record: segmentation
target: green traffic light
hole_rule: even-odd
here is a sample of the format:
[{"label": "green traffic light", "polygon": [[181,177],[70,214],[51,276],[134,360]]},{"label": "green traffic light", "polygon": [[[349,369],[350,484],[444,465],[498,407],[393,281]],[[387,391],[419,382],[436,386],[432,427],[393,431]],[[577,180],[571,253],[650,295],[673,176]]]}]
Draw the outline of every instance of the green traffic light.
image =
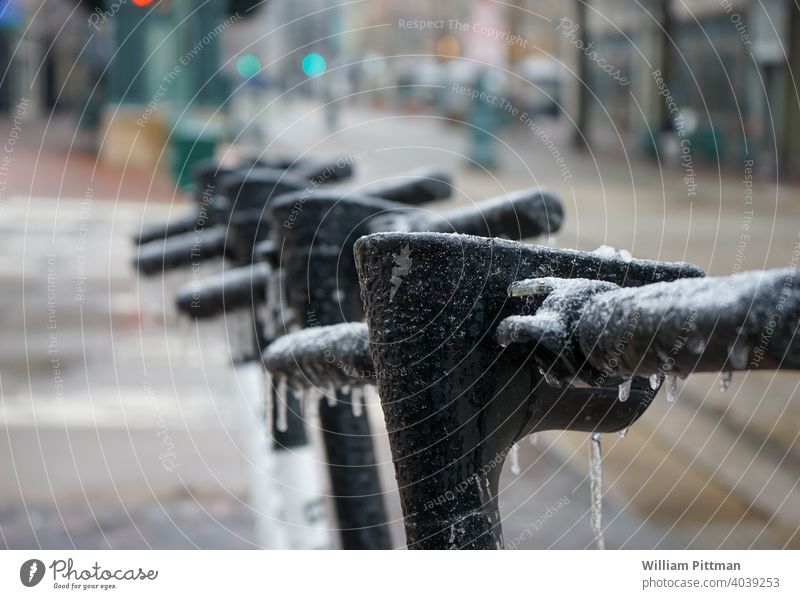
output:
[{"label": "green traffic light", "polygon": [[259,59],[255,56],[251,54],[244,54],[238,60],[236,66],[237,71],[240,76],[247,79],[254,77],[259,73],[262,67]]},{"label": "green traffic light", "polygon": [[316,77],[325,73],[327,67],[326,62],[324,57],[316,53],[305,55],[302,62],[302,68],[305,75],[309,77]]}]

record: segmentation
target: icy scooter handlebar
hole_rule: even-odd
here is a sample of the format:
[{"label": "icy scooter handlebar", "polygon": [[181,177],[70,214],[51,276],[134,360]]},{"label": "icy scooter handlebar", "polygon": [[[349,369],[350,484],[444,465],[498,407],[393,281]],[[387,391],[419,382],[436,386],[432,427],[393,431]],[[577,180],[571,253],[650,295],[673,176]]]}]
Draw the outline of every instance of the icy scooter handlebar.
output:
[{"label": "icy scooter handlebar", "polygon": [[[227,273],[187,285],[179,291],[176,302],[179,311],[195,318],[208,318],[221,314],[224,310],[262,303],[266,300],[267,270],[262,267],[256,268],[245,266],[240,269],[229,269]],[[224,178],[221,185],[223,193],[227,196],[243,198],[237,214],[232,221],[230,247],[225,248],[229,254],[236,255],[236,248],[245,249],[255,245],[250,260],[243,255],[239,262],[267,262],[278,268],[276,243],[264,239],[269,229],[264,225],[260,214],[253,209],[247,210],[255,204],[264,179],[254,170],[255,174],[247,178],[237,176]],[[424,168],[366,186],[364,190],[376,197],[365,198],[367,203],[379,203],[377,198],[390,197],[412,202],[427,202],[448,197],[452,187],[451,177],[439,168]],[[170,260],[170,264],[177,262],[179,257],[186,258],[186,253],[174,248],[187,247],[190,237],[169,247],[176,257]],[[148,254],[145,266],[148,272],[157,271]],[[233,237],[246,239],[243,244],[234,244]],[[153,246],[153,254],[159,251]],[[255,228],[246,226],[255,223]],[[213,236],[219,235],[218,229]]]},{"label": "icy scooter handlebar", "polygon": [[[453,209],[441,215],[387,201],[375,201],[354,195],[342,196],[330,191],[288,195],[277,199],[268,209],[282,265],[287,274],[285,291],[288,304],[299,314],[315,313],[316,324],[326,325],[361,320],[363,311],[358,290],[358,277],[349,251],[360,236],[377,231],[415,230],[419,231],[480,232],[485,235],[524,238],[557,231],[563,221],[563,212],[559,200],[550,191],[534,188],[486,200],[470,207]],[[403,260],[403,254],[398,254],[398,260]]]},{"label": "icy scooter handlebar", "polygon": [[[290,175],[284,172],[265,169],[256,169],[247,174],[235,173],[227,175],[218,182],[220,193],[216,198],[224,198],[225,209],[201,214],[197,217],[191,232],[143,244],[137,248],[134,265],[142,274],[151,276],[175,269],[185,268],[204,261],[221,257],[236,258],[238,242],[232,238],[228,243],[227,238],[230,232],[236,229],[236,224],[248,219],[259,218],[264,207],[272,197],[305,188],[310,184],[307,180]],[[266,236],[266,222],[261,228],[262,238]]]},{"label": "icy scooter handlebar", "polygon": [[143,227],[134,238],[134,244],[139,245],[191,232],[196,228],[198,219],[198,212],[203,205],[208,212],[224,210],[224,199],[216,197],[216,183],[218,179],[233,172],[238,168],[248,170],[256,166],[265,166],[254,157],[242,159],[237,167],[224,166],[212,159],[202,161],[196,165],[193,171],[194,188],[190,196],[193,204],[188,214],[174,218],[164,223],[158,223]]},{"label": "icy scooter handlebar", "polygon": [[800,270],[785,268],[766,271],[740,273],[730,276],[665,282],[632,289],[622,289],[613,284],[585,280],[537,279],[515,282],[509,290],[512,295],[530,295],[540,306],[534,315],[509,317],[498,327],[497,338],[502,344],[521,343],[528,345],[541,363],[566,381],[576,378],[592,383],[603,377],[613,376],[622,377],[765,369],[800,369],[800,342],[797,331],[800,320]]},{"label": "icy scooter handlebar", "polygon": [[174,270],[191,268],[194,264],[206,261],[221,256],[230,256],[231,247],[227,243],[227,231],[225,226],[216,226],[203,231],[202,235],[193,233],[187,233],[175,236],[162,241],[153,241],[139,247],[134,261],[134,265],[138,272],[145,276],[153,276]]},{"label": "icy scooter handlebar", "polygon": [[282,336],[268,346],[262,355],[265,367],[276,377],[285,378],[290,386],[295,388],[312,387],[326,389],[330,387],[358,386],[374,384],[377,378],[369,351],[367,324],[350,322],[334,325],[308,328]]},{"label": "icy scooter handlebar", "polygon": [[[279,197],[294,194],[305,195],[313,192],[309,190],[323,180],[309,184],[291,174],[282,174],[268,169],[257,169],[247,173],[235,173],[222,178],[219,183],[221,194],[228,200],[230,217],[229,226],[233,233],[231,241],[239,247],[240,264],[252,262],[252,250],[258,242],[266,240],[269,234],[269,222],[264,217],[264,210]],[[444,197],[449,193],[449,176],[438,169],[426,169],[368,186],[368,191],[373,195],[367,200],[376,203],[382,194],[420,198],[430,201]],[[325,180],[329,180],[334,168],[326,167],[320,176]],[[335,167],[341,169],[350,168],[346,165]],[[430,184],[433,177],[435,184]]]},{"label": "icy scooter handlebar", "polygon": [[471,206],[452,210],[442,215],[410,211],[400,212],[379,216],[371,224],[371,232],[398,231],[417,231],[465,234],[486,237],[505,237],[518,240],[556,232],[560,229],[563,221],[563,208],[560,201],[554,193],[546,189],[532,188],[517,191],[480,201]]},{"label": "icy scooter handlebar", "polygon": [[419,205],[450,197],[452,193],[453,184],[451,175],[444,170],[436,167],[424,167],[396,176],[390,177],[374,183],[366,185],[358,190],[358,195],[377,197],[407,205]]},{"label": "icy scooter handlebar", "polygon": [[213,215],[209,218],[220,220],[225,213],[226,205],[225,199],[219,197],[217,191],[219,182],[230,177],[246,177],[262,169],[274,172],[285,172],[292,180],[300,178],[315,184],[331,183],[347,179],[352,175],[352,162],[342,159],[326,161],[304,159],[272,158],[251,155],[242,157],[236,167],[224,166],[212,159],[202,161],[194,168],[193,175],[195,183],[191,197],[197,208],[193,208],[191,213],[166,222],[144,227],[134,238],[134,243],[138,245],[194,231],[198,221],[197,211],[202,210]]},{"label": "icy scooter handlebar", "polygon": [[[631,423],[649,406],[653,391],[641,386],[634,387],[627,402],[616,402],[618,380],[603,387],[561,390],[547,384],[528,348],[517,344],[504,348],[494,340],[497,325],[511,315],[525,314],[525,300],[508,297],[508,286],[516,280],[545,276],[576,277],[607,281],[627,287],[702,275],[701,269],[688,264],[614,259],[588,253],[468,236],[421,233],[386,233],[360,238],[354,248],[369,332],[370,348],[376,372],[404,374],[377,378],[403,508],[408,545],[412,548],[502,548],[502,535],[497,500],[499,476],[505,457],[514,443],[531,432],[551,429],[605,431],[620,430]],[[397,271],[397,255],[405,255],[410,267]],[[458,487],[458,501],[437,500]]]},{"label": "icy scooter handlebar", "polygon": [[[377,201],[354,195],[341,196],[330,192],[295,194],[276,200],[268,211],[281,259],[287,302],[305,326],[313,326],[312,330],[278,338],[262,356],[279,380],[286,374],[288,380],[309,387],[307,378],[288,376],[295,370],[289,360],[282,372],[274,369],[282,355],[297,355],[307,375],[312,372],[318,373],[319,387],[326,389],[338,383],[345,388],[358,377],[371,378],[371,362],[364,359],[364,336],[354,338],[333,323],[362,319],[363,312],[351,249],[358,236],[376,227],[401,227],[412,221],[416,227],[437,229],[454,225],[467,230],[484,230],[488,234],[533,235],[557,229],[561,221],[560,205],[551,195],[536,189],[492,200],[473,208],[451,211],[449,218],[413,210],[395,202]],[[339,440],[331,434],[325,436],[329,451],[341,456],[345,447],[348,459],[336,458],[349,466],[341,473],[343,482],[334,480],[334,488],[348,489],[353,465],[374,464],[372,447],[349,447],[358,436],[340,433],[351,431],[349,408],[330,408],[323,402],[319,410],[323,427],[338,434]],[[302,352],[292,354],[291,347],[299,340],[307,339]],[[333,353],[319,352],[320,343],[334,342]],[[341,367],[331,371],[330,356]],[[348,511],[348,501],[344,501],[339,512]],[[367,489],[369,493],[377,492],[377,486]],[[353,457],[363,453],[363,460]],[[402,260],[402,251],[396,259]]]},{"label": "icy scooter handlebar", "polygon": [[[318,249],[323,245],[322,255],[315,253],[313,261],[315,273],[309,286],[315,288],[314,303],[317,313],[290,310],[306,326],[310,318],[318,318],[321,324],[340,320],[337,305],[355,297],[343,298],[330,284],[332,275],[335,282],[337,267],[329,262],[339,247],[347,247],[347,240],[361,225],[365,215],[371,216],[387,207],[406,207],[401,203],[384,199],[388,198],[413,203],[427,202],[447,197],[451,192],[450,176],[437,169],[421,169],[400,177],[394,177],[360,189],[359,193],[315,190],[288,196],[275,201],[282,207],[270,212],[272,235],[279,254],[298,256],[296,249],[306,253],[309,242]],[[339,521],[342,547],[348,549],[389,549],[391,545],[369,420],[361,407],[360,391],[342,386],[328,393],[328,399],[318,402],[319,419],[328,465],[331,492]],[[281,260],[280,272],[287,288],[296,298],[306,284],[294,279],[295,267],[303,267],[295,262]],[[343,259],[353,269],[352,253],[347,251]]]}]

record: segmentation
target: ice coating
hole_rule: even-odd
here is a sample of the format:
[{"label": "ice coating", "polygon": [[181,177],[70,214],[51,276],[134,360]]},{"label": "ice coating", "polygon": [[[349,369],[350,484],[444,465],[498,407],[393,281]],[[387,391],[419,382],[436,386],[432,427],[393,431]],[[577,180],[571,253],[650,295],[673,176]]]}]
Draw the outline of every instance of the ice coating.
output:
[{"label": "ice coating", "polygon": [[593,253],[594,253],[605,258],[616,258],[628,263],[634,259],[628,250],[622,249],[618,250],[613,247],[604,244],[597,248]]},{"label": "ice coating", "polygon": [[627,401],[630,396],[631,388],[633,380],[634,379],[630,378],[626,380],[626,381],[619,385],[619,390],[618,399],[622,402]]},{"label": "ice coating", "polygon": [[[576,377],[580,378],[584,360],[579,345],[579,341],[573,332],[586,304],[597,294],[620,288],[615,283],[582,279],[560,279],[553,276],[514,282],[509,288],[509,295],[516,296],[531,294],[544,297],[539,308],[530,316],[512,316],[505,319],[499,324],[495,336],[501,347],[515,343],[529,344],[534,348],[542,369],[551,373],[567,384],[573,384]],[[593,377],[583,376],[584,380],[590,383]]]},{"label": "ice coating", "polygon": [[[579,339],[582,353],[595,368],[605,368],[620,376],[632,374],[711,372],[757,369],[800,369],[800,342],[795,333],[800,320],[800,271],[788,268],[754,272],[744,272],[727,277],[692,279],[649,285],[636,289],[623,289],[593,296],[574,331]],[[622,352],[617,356],[613,349],[626,330],[636,330]],[[612,366],[611,355],[617,358]]]},{"label": "ice coating", "polygon": [[557,370],[562,377],[576,376],[587,382],[595,380],[601,372],[613,376],[681,374],[781,367],[785,369],[800,369],[800,345],[794,333],[800,321],[800,273],[794,269],[778,269],[770,271],[742,273],[728,277],[684,279],[625,289],[591,280],[542,278],[516,282],[509,287],[511,296],[530,294],[540,298],[541,306],[533,315],[506,318],[498,328],[497,337],[499,344],[526,343],[536,347],[536,353],[557,356]]},{"label": "ice coating", "polygon": [[276,377],[285,378],[294,386],[328,389],[330,385],[341,387],[375,384],[376,377],[369,351],[367,326],[361,323],[344,323],[336,325],[309,328],[280,337],[266,348],[263,354],[264,366]]},{"label": "ice coating", "polygon": [[596,549],[601,550],[605,549],[604,537],[602,523],[602,506],[603,488],[601,445],[601,434],[596,432],[591,434],[589,442],[590,462],[590,483],[591,505],[591,525],[594,536],[595,544]]}]

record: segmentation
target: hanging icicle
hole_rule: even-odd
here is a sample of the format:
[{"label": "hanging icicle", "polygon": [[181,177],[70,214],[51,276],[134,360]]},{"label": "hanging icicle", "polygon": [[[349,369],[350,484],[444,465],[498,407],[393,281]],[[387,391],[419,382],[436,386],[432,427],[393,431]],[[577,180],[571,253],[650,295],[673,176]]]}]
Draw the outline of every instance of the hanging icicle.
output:
[{"label": "hanging icicle", "polygon": [[513,475],[519,475],[521,471],[520,467],[519,458],[519,448],[517,443],[514,443],[511,448],[509,458],[510,456],[510,468]]},{"label": "hanging icicle", "polygon": [[328,386],[324,392],[325,398],[326,396],[328,406],[332,408],[337,405],[337,392],[336,388],[332,386]]},{"label": "hanging icicle", "polygon": [[363,413],[364,404],[363,406],[364,396],[363,389],[358,387],[353,387],[350,396],[352,412],[354,417],[359,418]]},{"label": "hanging icicle", "polygon": [[667,375],[667,402],[674,402],[677,396],[677,383],[678,379],[677,375]]},{"label": "hanging icicle", "polygon": [[267,374],[266,381],[266,391],[264,399],[264,409],[263,413],[264,431],[268,439],[272,439],[273,427],[273,408],[275,400],[275,390],[271,378]]},{"label": "hanging icicle", "polygon": [[733,371],[726,371],[721,374],[719,381],[719,388],[722,393],[728,390],[731,384],[733,375]]},{"label": "hanging icicle", "polygon": [[624,402],[628,400],[630,396],[631,389],[633,378],[629,378],[618,386],[618,398],[620,402]]},{"label": "hanging icicle", "polygon": [[602,473],[601,450],[601,434],[597,432],[591,434],[590,439],[590,483],[591,505],[591,525],[594,536],[596,549],[601,550],[605,549],[604,539],[602,527]]},{"label": "hanging icicle", "polygon": [[284,377],[280,377],[277,382],[275,398],[277,409],[277,418],[276,427],[279,432],[286,432],[288,428],[288,396],[287,398],[288,388],[287,382]]}]

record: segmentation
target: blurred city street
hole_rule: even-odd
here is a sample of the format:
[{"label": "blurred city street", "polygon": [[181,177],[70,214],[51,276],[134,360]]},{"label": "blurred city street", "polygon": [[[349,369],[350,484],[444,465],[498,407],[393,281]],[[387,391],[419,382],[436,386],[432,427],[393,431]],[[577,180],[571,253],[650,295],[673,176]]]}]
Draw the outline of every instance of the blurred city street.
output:
[{"label": "blurred city street", "polygon": [[[0,451],[0,529],[5,547],[188,548],[254,547],[252,525],[244,496],[244,467],[231,406],[237,392],[222,339],[177,318],[170,301],[181,277],[167,278],[164,286],[139,279],[132,268],[131,236],[146,222],[157,222],[186,208],[161,177],[127,180],[126,199],[111,185],[91,180],[91,171],[57,162],[63,151],[57,122],[41,150],[32,129],[13,159],[28,174],[32,160],[59,165],[44,181],[37,177],[31,200],[19,179],[0,212],[6,260],[3,270],[2,418],[5,440]],[[556,190],[566,205],[566,225],[552,245],[590,250],[604,244],[627,249],[636,257],[693,261],[715,276],[742,269],[788,265],[798,240],[798,188],[757,181],[758,197],[745,250],[736,258],[746,187],[740,170],[700,172],[697,196],[689,202],[682,180],[637,157],[627,160],[618,141],[607,139],[608,151],[572,152],[560,122],[545,123],[574,177],[564,182],[547,147],[516,130],[501,142],[500,167],[491,173],[471,166],[465,157],[466,133],[443,120],[426,114],[407,115],[356,105],[343,109],[337,131],[327,134],[320,105],[276,100],[263,124],[275,139],[268,151],[327,156],[356,155],[356,186],[414,167],[436,164],[452,170],[459,192],[431,209],[472,202],[523,187],[542,185]],[[797,488],[799,409],[796,377],[765,372],[737,375],[727,393],[720,393],[716,377],[698,374],[681,383],[678,400],[668,405],[663,394],[624,439],[605,435],[606,542],[609,547],[634,548],[799,547],[800,492]],[[523,548],[581,548],[591,546],[586,436],[574,433],[549,433],[521,446],[521,476],[504,471],[500,500],[507,545]],[[391,510],[395,546],[402,547],[402,521],[385,433],[376,433],[386,500]],[[369,407],[375,431],[382,431],[382,417],[374,393]],[[129,201],[139,192],[145,201]]]}]

